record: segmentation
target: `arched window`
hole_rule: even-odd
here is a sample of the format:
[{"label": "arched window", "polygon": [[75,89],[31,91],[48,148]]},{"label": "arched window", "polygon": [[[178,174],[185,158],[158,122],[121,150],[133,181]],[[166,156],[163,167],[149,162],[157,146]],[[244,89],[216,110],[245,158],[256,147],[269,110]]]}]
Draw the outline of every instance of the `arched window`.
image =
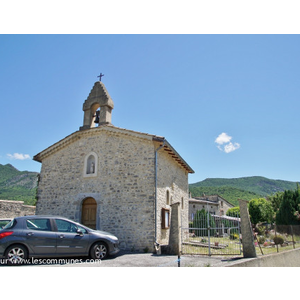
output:
[{"label": "arched window", "polygon": [[92,177],[97,176],[98,158],[96,153],[92,152],[85,157],[84,168],[84,177]]}]

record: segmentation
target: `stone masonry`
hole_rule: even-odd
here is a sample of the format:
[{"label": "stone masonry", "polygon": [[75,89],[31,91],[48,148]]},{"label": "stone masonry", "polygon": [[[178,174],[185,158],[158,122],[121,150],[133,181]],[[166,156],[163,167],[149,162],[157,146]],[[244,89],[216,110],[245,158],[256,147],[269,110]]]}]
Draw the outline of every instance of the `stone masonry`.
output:
[{"label": "stone masonry", "polygon": [[[194,172],[169,143],[162,137],[116,127],[111,124],[111,114],[114,104],[103,83],[97,82],[83,104],[84,118],[83,125],[75,132],[36,155],[33,159],[42,163],[38,192],[36,214],[42,214],[61,215],[76,221],[82,222],[83,202],[88,199],[94,203],[93,210],[96,214],[95,228],[113,233],[119,238],[121,248],[129,250],[150,251],[154,249],[154,242],[161,244],[169,244],[170,227],[162,228],[162,209],[168,210],[170,214],[168,217],[170,222],[172,211],[171,204],[180,202],[180,214],[183,226],[188,227],[188,174]],[[98,127],[95,127],[95,117],[98,113],[99,117]]]},{"label": "stone masonry", "polygon": [[[107,125],[75,133],[34,158],[42,161],[42,165],[38,190],[37,214],[62,215],[79,222],[81,221],[81,207],[83,200],[92,196],[97,202],[97,229],[105,230],[118,236],[122,248],[134,250],[153,249],[154,240],[155,198],[155,170],[154,161],[155,149],[159,147],[159,142],[153,141],[153,136],[139,133]],[[187,228],[188,210],[188,171],[171,157],[163,148],[158,154],[157,195],[157,221],[158,242],[162,244],[168,244],[169,238],[169,229],[161,229],[161,208],[170,208],[171,203],[178,202],[183,203],[182,214],[183,223]],[[98,156],[97,176],[85,177],[84,161],[91,151]],[[165,198],[168,189],[171,200],[168,205]]]},{"label": "stone masonry", "polygon": [[257,256],[254,244],[254,238],[253,231],[251,225],[250,218],[247,205],[248,201],[240,199],[239,200],[241,223],[242,242],[243,246],[243,256],[246,258],[253,258]]},{"label": "stone masonry", "polygon": [[35,206],[24,205],[24,202],[22,201],[2,200],[0,200],[0,218],[12,218],[20,216],[30,215],[34,215],[35,213]]}]

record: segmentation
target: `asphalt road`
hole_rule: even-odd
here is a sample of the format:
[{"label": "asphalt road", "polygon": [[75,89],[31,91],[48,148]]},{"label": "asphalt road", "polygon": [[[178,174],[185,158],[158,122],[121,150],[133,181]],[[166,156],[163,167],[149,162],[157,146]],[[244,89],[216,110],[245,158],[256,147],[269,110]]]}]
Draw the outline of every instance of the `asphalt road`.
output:
[{"label": "asphalt road", "polygon": [[[25,264],[19,267],[29,267],[33,266],[38,267],[224,267],[235,263],[237,259],[230,257],[225,257],[198,255],[183,255],[179,258],[175,255],[158,255],[150,253],[142,253],[120,252],[116,256],[110,257],[104,260],[100,260],[96,261],[85,257],[65,258],[30,258]],[[4,263],[0,263],[0,267],[9,267]]]},{"label": "asphalt road", "polygon": [[34,264],[35,266],[68,267],[180,267],[223,267],[230,264],[235,260],[229,257],[214,257],[195,255],[185,255],[181,256],[178,265],[178,256],[172,255],[157,255],[150,253],[124,253],[120,253],[114,257],[110,257],[104,260],[95,262],[95,261],[84,258],[71,258],[60,261],[60,263],[56,263],[55,261],[46,261],[42,264]]}]

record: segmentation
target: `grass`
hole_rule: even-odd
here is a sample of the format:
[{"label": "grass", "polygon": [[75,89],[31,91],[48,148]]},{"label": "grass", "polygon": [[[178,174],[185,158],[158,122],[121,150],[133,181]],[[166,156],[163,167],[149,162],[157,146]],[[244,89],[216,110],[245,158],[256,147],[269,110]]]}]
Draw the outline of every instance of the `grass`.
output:
[{"label": "grass", "polygon": [[[239,250],[243,248],[242,247],[238,240],[232,240],[228,237],[220,237],[222,238],[214,237],[210,237],[210,248],[209,250],[208,237],[190,237],[183,242],[182,247],[182,254],[215,255],[222,256],[229,255],[237,257],[244,254]],[[295,244],[290,243],[284,246],[278,245],[278,250],[276,245],[271,245],[265,246],[261,245],[262,253],[258,245],[257,241],[255,241],[256,246],[255,247],[257,255],[260,256],[270,254],[276,254],[276,253],[295,249],[300,247],[300,236],[294,236]],[[293,237],[287,235],[284,240],[291,242]],[[215,243],[218,243],[218,246],[215,246]]]},{"label": "grass", "polygon": [[294,236],[294,240],[295,244],[293,245],[291,236],[286,236],[286,241],[289,241],[288,245],[284,244],[283,246],[279,245],[269,245],[265,246],[260,244],[261,250],[260,249],[257,242],[255,242],[256,247],[256,252],[258,256],[270,254],[273,254],[286,251],[295,249],[300,248],[300,237],[298,236]]},{"label": "grass", "polygon": [[[232,240],[228,237],[210,237],[210,239],[207,237],[189,237],[183,242],[182,249],[182,253],[187,254],[217,255],[221,256],[226,255],[232,255],[236,256],[241,254],[240,248],[241,246],[238,240]],[[209,246],[208,240],[210,240],[210,244]]]}]

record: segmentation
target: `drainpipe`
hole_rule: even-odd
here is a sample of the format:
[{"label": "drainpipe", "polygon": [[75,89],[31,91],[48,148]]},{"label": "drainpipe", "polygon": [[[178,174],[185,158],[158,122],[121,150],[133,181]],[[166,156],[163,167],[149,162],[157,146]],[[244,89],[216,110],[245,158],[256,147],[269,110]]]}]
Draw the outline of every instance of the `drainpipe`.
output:
[{"label": "drainpipe", "polygon": [[160,149],[164,147],[166,141],[167,140],[163,139],[163,144],[160,146],[155,150],[155,246],[157,251],[159,247],[159,243],[157,241],[157,157],[158,159],[157,154]]}]

